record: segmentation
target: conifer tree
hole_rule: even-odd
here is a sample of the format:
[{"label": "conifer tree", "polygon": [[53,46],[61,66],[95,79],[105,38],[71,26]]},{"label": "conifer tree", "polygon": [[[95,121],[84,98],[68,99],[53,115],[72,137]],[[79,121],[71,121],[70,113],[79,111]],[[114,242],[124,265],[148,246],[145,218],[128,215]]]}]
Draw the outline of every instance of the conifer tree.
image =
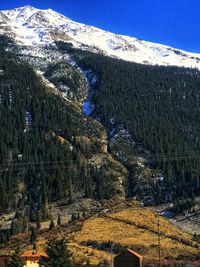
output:
[{"label": "conifer tree", "polygon": [[18,244],[17,247],[18,248],[16,248],[14,253],[11,258],[10,263],[9,261],[8,267],[21,267],[25,266],[25,261],[21,255],[20,254],[20,248]]},{"label": "conifer tree", "polygon": [[37,236],[36,229],[33,227],[32,226],[30,230],[31,230],[30,240],[31,244],[34,244],[36,240]]},{"label": "conifer tree", "polygon": [[37,229],[40,229],[41,227],[40,216],[39,212],[37,212],[36,223]]},{"label": "conifer tree", "polygon": [[59,212],[57,220],[57,225],[60,226],[61,224],[61,217]]},{"label": "conifer tree", "polygon": [[47,267],[72,267],[71,261],[70,259],[72,255],[72,254],[67,247],[67,243],[65,239],[59,239],[51,238],[47,244],[46,251],[47,257],[42,256],[39,262],[40,265]]},{"label": "conifer tree", "polygon": [[26,215],[23,216],[22,225],[22,232],[24,233],[26,231],[27,227],[27,219]]},{"label": "conifer tree", "polygon": [[52,218],[49,226],[49,230],[51,230],[55,228],[55,224],[53,220],[53,218]]}]

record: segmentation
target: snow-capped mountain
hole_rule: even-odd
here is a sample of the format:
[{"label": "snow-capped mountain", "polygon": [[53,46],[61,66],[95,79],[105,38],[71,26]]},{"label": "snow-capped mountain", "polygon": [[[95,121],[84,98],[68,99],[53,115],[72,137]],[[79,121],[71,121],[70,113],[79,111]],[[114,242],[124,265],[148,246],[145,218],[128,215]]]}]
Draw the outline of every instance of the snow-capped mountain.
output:
[{"label": "snow-capped mountain", "polygon": [[18,44],[31,46],[42,45],[46,45],[52,43],[57,40],[61,40],[72,43],[76,47],[87,49],[93,51],[98,51],[106,55],[133,62],[154,65],[170,65],[196,68],[200,69],[200,54],[191,53],[164,45],[162,45],[137,39],[132,37],[119,35],[90,26],[75,22],[68,18],[50,9],[46,10],[40,10],[30,6],[26,6],[10,10],[5,10],[0,12],[0,34],[6,34],[13,37]]}]

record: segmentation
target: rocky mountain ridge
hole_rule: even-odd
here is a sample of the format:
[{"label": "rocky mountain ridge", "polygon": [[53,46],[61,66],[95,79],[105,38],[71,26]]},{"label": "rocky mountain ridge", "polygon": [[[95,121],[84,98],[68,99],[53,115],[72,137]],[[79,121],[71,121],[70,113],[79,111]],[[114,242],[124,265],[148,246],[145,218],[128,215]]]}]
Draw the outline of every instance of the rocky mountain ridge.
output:
[{"label": "rocky mountain ridge", "polygon": [[9,10],[4,10],[0,12],[0,18],[1,22],[0,27],[0,33],[12,36],[18,44],[32,46],[48,45],[53,43],[55,41],[63,41],[72,43],[74,47],[96,52],[120,59],[133,62],[151,65],[158,65],[188,67],[200,69],[200,55],[195,53],[191,53],[178,49],[173,48],[169,46],[158,44],[137,39],[129,36],[119,35],[90,26],[76,22],[50,9],[44,10],[40,10],[30,6],[26,6]]}]

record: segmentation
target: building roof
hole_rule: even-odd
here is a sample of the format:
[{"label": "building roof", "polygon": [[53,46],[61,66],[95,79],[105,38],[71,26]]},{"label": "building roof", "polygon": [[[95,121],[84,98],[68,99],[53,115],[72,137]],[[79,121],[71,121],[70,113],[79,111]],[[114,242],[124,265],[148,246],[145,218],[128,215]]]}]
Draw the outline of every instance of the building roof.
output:
[{"label": "building roof", "polygon": [[142,258],[144,257],[133,250],[129,249],[126,250],[128,251],[132,254],[140,258]]},{"label": "building roof", "polygon": [[118,254],[115,258],[117,258],[124,254],[128,253],[127,252],[132,254],[133,255],[137,257],[141,260],[143,259],[143,256],[139,254],[133,250],[129,249],[126,249],[126,250]]},{"label": "building roof", "polygon": [[23,258],[27,258],[31,259],[29,258],[34,259],[38,259],[43,256],[43,257],[47,257],[47,255],[45,254],[36,254],[26,253],[26,252],[21,255]]}]

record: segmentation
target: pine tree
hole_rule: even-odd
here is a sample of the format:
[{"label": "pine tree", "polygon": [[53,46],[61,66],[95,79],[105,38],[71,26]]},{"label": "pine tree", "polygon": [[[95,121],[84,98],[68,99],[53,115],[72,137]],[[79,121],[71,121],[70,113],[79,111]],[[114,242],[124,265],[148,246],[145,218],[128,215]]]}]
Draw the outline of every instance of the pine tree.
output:
[{"label": "pine tree", "polygon": [[40,216],[39,212],[37,212],[36,223],[37,229],[40,229],[41,227]]},{"label": "pine tree", "polygon": [[67,247],[67,243],[65,239],[57,239],[53,238],[51,239],[50,239],[47,245],[46,251],[47,257],[42,256],[40,260],[39,259],[39,264],[46,267],[70,267],[72,266],[70,258],[71,258],[72,254]]},{"label": "pine tree", "polygon": [[61,217],[59,212],[57,220],[57,225],[60,226],[61,224]]},{"label": "pine tree", "polygon": [[35,242],[33,245],[33,250],[36,250],[37,248],[37,246]]},{"label": "pine tree", "polygon": [[11,235],[17,234],[16,233],[16,229],[14,219],[13,219],[11,223],[10,231]]},{"label": "pine tree", "polygon": [[27,227],[27,219],[26,215],[23,216],[22,225],[22,232],[24,233],[26,231]]},{"label": "pine tree", "polygon": [[49,230],[51,230],[55,228],[55,224],[53,220],[53,218],[52,218],[49,226]]},{"label": "pine tree", "polygon": [[20,254],[20,248],[18,245],[14,253],[11,258],[10,263],[9,261],[8,267],[23,267],[25,265],[25,261],[21,255]]},{"label": "pine tree", "polygon": [[37,237],[36,229],[33,227],[31,227],[30,231],[31,229],[30,242],[32,244],[36,243],[35,242]]}]

